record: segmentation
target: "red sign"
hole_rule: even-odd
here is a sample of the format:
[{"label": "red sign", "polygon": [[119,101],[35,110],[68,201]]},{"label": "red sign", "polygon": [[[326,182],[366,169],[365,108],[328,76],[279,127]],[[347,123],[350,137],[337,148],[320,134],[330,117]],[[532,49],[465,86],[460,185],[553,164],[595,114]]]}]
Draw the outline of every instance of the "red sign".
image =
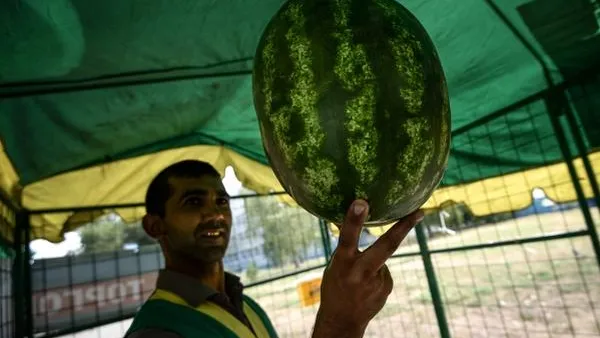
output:
[{"label": "red sign", "polygon": [[80,284],[36,292],[33,295],[34,316],[39,320],[51,319],[57,317],[69,316],[73,310],[78,314],[102,312],[106,310],[130,306],[142,303],[150,294],[154,290],[157,276],[157,271],[145,274],[91,283]]}]

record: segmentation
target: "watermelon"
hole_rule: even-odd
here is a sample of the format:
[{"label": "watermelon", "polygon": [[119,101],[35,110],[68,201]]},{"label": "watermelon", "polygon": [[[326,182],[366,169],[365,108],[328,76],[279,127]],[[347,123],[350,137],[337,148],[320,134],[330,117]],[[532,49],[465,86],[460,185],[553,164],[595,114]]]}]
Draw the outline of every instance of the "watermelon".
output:
[{"label": "watermelon", "polygon": [[446,169],[450,143],[450,114],[446,80],[436,48],[423,26],[406,8],[392,0],[290,0],[285,2],[266,26],[258,44],[253,64],[252,85],[254,103],[264,148],[273,171],[288,194],[302,207],[314,215],[336,224],[341,224],[348,207],[356,199],[366,199],[371,207],[365,226],[374,226],[392,223],[421,207],[429,198],[440,182]]}]

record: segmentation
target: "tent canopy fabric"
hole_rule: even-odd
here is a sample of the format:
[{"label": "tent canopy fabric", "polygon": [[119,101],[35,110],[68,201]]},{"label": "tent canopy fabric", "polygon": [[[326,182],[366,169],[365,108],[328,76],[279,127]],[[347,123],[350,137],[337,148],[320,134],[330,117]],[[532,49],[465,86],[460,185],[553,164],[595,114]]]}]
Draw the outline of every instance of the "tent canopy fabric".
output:
[{"label": "tent canopy fabric", "polygon": [[[220,1],[111,0],[103,1],[65,0],[41,1],[24,0],[0,2],[0,104],[0,188],[29,210],[104,204],[141,202],[150,177],[177,159],[196,158],[211,161],[221,172],[230,164],[247,187],[262,193],[282,189],[267,165],[254,110],[251,88],[252,61],[262,29],[282,4],[281,0],[246,1],[242,0]],[[541,99],[484,125],[473,124],[481,118],[580,74],[596,70],[600,62],[599,4],[591,0],[572,0],[567,7],[562,0],[443,0],[402,0],[403,4],[423,23],[437,47],[448,79],[454,132],[451,159],[441,188],[471,183],[554,164],[562,158],[548,117],[548,103]],[[32,221],[35,236],[58,241],[69,215],[51,216]],[[600,98],[570,95],[566,99],[582,121],[600,112]],[[600,135],[591,133],[589,124],[581,123],[587,147],[600,147]],[[600,81],[588,86],[588,93],[600,90]],[[478,209],[482,214],[504,208]]]}]

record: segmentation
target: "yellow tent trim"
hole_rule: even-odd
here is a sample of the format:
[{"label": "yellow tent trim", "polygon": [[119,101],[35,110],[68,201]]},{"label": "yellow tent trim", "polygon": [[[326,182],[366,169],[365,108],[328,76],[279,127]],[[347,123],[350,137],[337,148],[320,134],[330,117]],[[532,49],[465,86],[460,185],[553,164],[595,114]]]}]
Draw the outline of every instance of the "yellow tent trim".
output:
[{"label": "yellow tent trim", "polygon": [[16,201],[20,199],[19,198],[20,188],[18,184],[19,180],[19,176],[14,168],[5,151],[1,139],[0,142],[0,190],[5,192],[10,196],[7,196],[11,198]]},{"label": "yellow tent trim", "polygon": [[[246,187],[260,193],[284,190],[269,167],[244,157],[225,147],[202,145],[167,150],[147,155],[122,160],[63,174],[30,184],[24,188],[22,195],[22,203],[25,208],[33,210],[136,203],[143,203],[146,190],[150,180],[164,168],[180,160],[195,159],[210,162],[223,176],[226,167],[230,165],[235,169],[236,175]],[[52,213],[31,216],[32,238],[44,238],[52,242],[59,242],[63,240],[63,233],[73,229],[96,218],[110,210],[101,210],[94,212],[78,212]],[[135,221],[143,216],[144,208],[123,208],[116,211],[127,221]]]},{"label": "yellow tent trim", "polygon": [[[12,201],[19,201],[20,188],[18,185],[19,177],[6,154],[2,143],[0,139],[0,192],[5,192]],[[15,213],[6,206],[0,203],[0,237],[11,242],[13,239],[13,233],[15,218]]]},{"label": "yellow tent trim", "polygon": [[[175,162],[186,159],[199,159],[210,163],[223,175],[227,166],[232,166],[244,186],[260,194],[283,190],[270,167],[252,160],[224,147],[203,145],[178,148],[113,162],[55,176],[26,186],[21,193],[22,206],[31,210],[142,203],[150,180],[162,169]],[[450,201],[466,203],[477,216],[522,209],[530,205],[532,201],[531,190],[536,187],[543,189],[550,198],[557,202],[564,202],[577,200],[565,162],[457,186],[437,189],[423,208],[433,209]],[[116,210],[100,210],[93,212],[70,212],[36,215],[31,218],[32,238],[44,238],[52,242],[63,241],[63,234],[110,211],[119,213],[126,221],[140,220],[144,213],[143,208],[121,208]],[[3,150],[0,154],[0,188],[16,192],[18,177]],[[576,159],[575,164],[586,197],[592,197],[592,191],[586,176],[581,159]],[[588,155],[600,181],[600,151]],[[379,235],[387,230],[389,226],[369,228],[371,233]],[[281,199],[290,204],[295,204],[289,195],[281,195]],[[331,226],[336,235],[337,227]]]},{"label": "yellow tent trim", "polygon": [[[532,204],[532,189],[537,188],[543,189],[549,199],[559,203],[575,201],[577,197],[565,161],[557,164],[546,166],[466,184],[437,189],[422,209],[433,209],[450,201],[466,204],[475,216],[481,216],[524,209]],[[586,198],[593,198],[593,192],[581,158],[577,158],[574,162],[575,167]],[[589,154],[588,157],[594,169],[596,178],[600,182],[600,151]],[[375,236],[379,236],[389,229],[391,225],[375,227],[369,228],[369,232]],[[339,234],[336,226],[329,225],[335,236]]]}]

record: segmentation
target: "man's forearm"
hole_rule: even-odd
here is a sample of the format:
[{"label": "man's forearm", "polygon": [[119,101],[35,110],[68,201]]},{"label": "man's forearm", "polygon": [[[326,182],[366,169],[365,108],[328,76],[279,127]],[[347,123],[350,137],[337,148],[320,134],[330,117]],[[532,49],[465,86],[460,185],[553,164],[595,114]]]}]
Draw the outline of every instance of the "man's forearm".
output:
[{"label": "man's forearm", "polygon": [[326,318],[318,313],[315,322],[311,338],[329,338],[333,337],[340,338],[363,338],[366,327],[359,326],[353,325],[345,325],[334,319]]},{"label": "man's forearm", "polygon": [[319,327],[315,325],[311,338],[329,338],[333,337],[340,338],[362,338],[364,334],[364,330],[346,329],[335,328],[323,326]]}]

